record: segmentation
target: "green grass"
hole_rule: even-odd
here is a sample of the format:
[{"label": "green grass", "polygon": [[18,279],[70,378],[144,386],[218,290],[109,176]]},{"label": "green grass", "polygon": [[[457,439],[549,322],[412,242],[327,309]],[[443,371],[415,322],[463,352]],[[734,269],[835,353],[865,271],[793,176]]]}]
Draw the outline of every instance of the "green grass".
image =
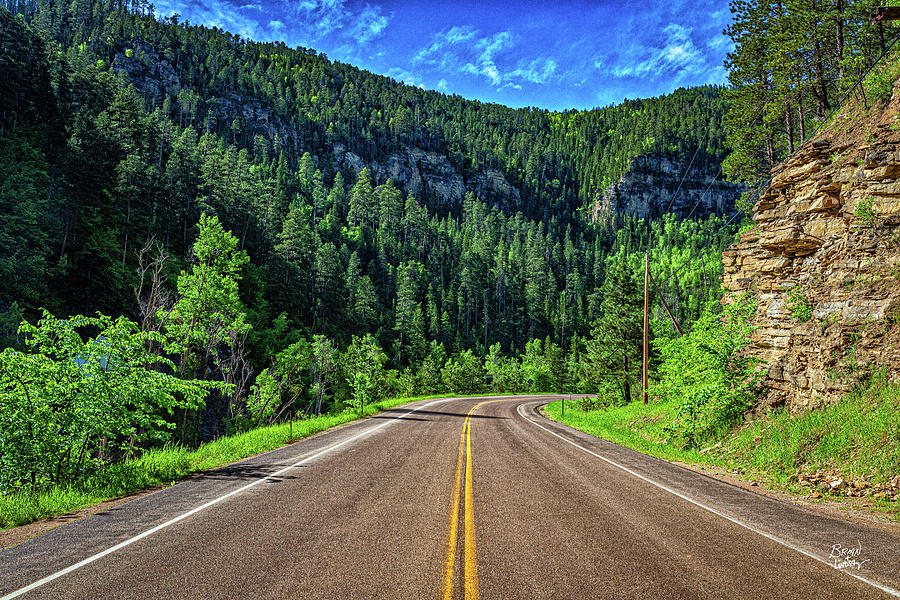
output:
[{"label": "green grass", "polygon": [[[112,465],[77,483],[39,491],[26,491],[0,496],[0,530],[29,523],[42,518],[59,515],[125,495],[129,493],[176,481],[191,474],[212,469],[251,456],[278,448],[294,441],[359,418],[358,410],[349,410],[293,422],[293,429],[286,423],[254,429],[234,436],[223,437],[193,449],[172,445],[146,451],[140,458]],[[426,397],[390,399],[366,405],[365,416]]]},{"label": "green grass", "polygon": [[[638,402],[605,410],[582,411],[569,402],[563,419],[559,401],[546,406],[546,413],[552,418],[580,430],[647,454],[667,460],[724,467],[747,479],[756,480],[771,487],[798,493],[812,493],[813,489],[798,482],[800,474],[812,474],[820,470],[851,481],[863,479],[875,487],[885,484],[900,473],[900,384],[888,383],[884,374],[879,374],[866,386],[823,408],[792,414],[785,410],[780,410],[722,435],[718,443],[706,450],[686,449],[668,443],[663,428],[675,418],[675,402],[655,403],[645,406]],[[869,506],[900,519],[900,502],[867,498]]]},{"label": "green grass", "polygon": [[640,401],[621,406],[604,409],[583,411],[578,408],[575,402],[567,402],[564,419],[561,414],[561,403],[557,401],[549,404],[545,407],[546,413],[553,419],[590,434],[636,450],[646,454],[667,460],[691,463],[717,464],[712,462],[714,457],[702,454],[697,449],[686,449],[667,443],[663,428],[675,418],[675,402],[653,403],[644,406]]},{"label": "green grass", "polygon": [[900,474],[900,385],[888,383],[881,373],[867,386],[822,409],[805,411],[794,415],[782,410],[770,414],[768,418],[748,425],[736,431],[724,445],[723,454],[732,462],[780,487],[795,488],[797,472],[833,471],[846,479],[864,479],[871,484],[883,484]]}]

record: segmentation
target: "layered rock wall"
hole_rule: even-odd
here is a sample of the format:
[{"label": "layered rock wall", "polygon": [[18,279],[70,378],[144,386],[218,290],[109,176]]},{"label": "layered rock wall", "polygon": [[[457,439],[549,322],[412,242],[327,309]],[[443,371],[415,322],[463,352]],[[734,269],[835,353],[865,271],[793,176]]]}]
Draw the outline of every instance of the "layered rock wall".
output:
[{"label": "layered rock wall", "polygon": [[364,168],[368,168],[376,184],[384,183],[389,179],[399,188],[421,199],[432,201],[444,206],[459,206],[467,192],[472,192],[474,196],[490,204],[495,204],[505,211],[512,212],[521,208],[521,192],[510,184],[502,172],[492,168],[476,173],[466,179],[455,168],[446,155],[415,148],[406,148],[390,155],[381,162],[367,162],[360,156],[347,150],[343,144],[334,144],[334,169],[357,175]]},{"label": "layered rock wall", "polygon": [[630,169],[617,182],[606,189],[594,207],[594,218],[604,209],[641,218],[657,218],[667,209],[681,218],[691,217],[700,218],[713,214],[726,215],[731,213],[742,190],[738,185],[723,180],[718,164],[713,165],[684,164],[666,157],[654,155],[646,155],[635,158]]},{"label": "layered rock wall", "polygon": [[753,292],[758,297],[752,352],[767,363],[767,395],[761,407],[785,404],[792,409],[814,406],[836,399],[877,368],[886,368],[891,379],[900,378],[900,134],[896,99],[879,115],[839,118],[831,132],[808,144],[777,174],[754,208],[755,227],[724,253],[724,287],[734,293]]}]

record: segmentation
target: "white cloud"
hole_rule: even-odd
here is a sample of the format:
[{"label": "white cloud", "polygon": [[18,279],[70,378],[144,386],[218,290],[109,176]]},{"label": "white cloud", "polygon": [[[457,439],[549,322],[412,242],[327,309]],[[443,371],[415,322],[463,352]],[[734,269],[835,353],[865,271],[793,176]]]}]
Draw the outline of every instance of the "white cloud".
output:
[{"label": "white cloud", "polygon": [[734,49],[734,45],[732,41],[728,36],[722,35],[714,36],[706,43],[706,47],[709,51],[719,53],[723,48],[727,51],[731,51]]},{"label": "white cloud", "polygon": [[486,79],[489,84],[499,89],[506,88],[521,89],[524,82],[539,84],[546,83],[557,74],[557,61],[547,57],[534,58],[517,56],[517,37],[509,30],[481,36],[479,31],[470,26],[455,26],[433,35],[429,44],[416,53],[412,60],[413,64],[427,66],[446,73],[462,73]]},{"label": "white cloud", "polygon": [[203,2],[192,2],[188,4],[178,0],[158,0],[154,5],[155,14],[163,16],[167,16],[177,13],[181,14],[183,19],[195,23],[199,23],[211,27],[217,27],[245,38],[251,38],[257,40],[266,39],[256,21],[241,14],[242,9],[253,9],[255,5],[250,4],[239,7],[234,6],[222,0],[210,0]]},{"label": "white cloud", "polygon": [[447,93],[449,92],[449,87],[448,83],[446,79],[441,78],[438,82],[435,88],[439,91]]},{"label": "white cloud", "polygon": [[[191,22],[220,28],[244,37],[260,41],[284,41],[291,45],[297,44],[309,47],[321,47],[324,38],[331,37],[339,54],[346,60],[357,60],[361,50],[376,38],[381,37],[393,18],[392,14],[383,14],[380,6],[367,4],[352,4],[347,0],[282,0],[280,10],[271,15],[279,17],[268,21],[259,19],[259,13],[264,11],[261,2],[252,1],[234,5],[227,0],[157,0],[154,6],[158,15],[169,15],[178,12]],[[257,19],[252,19],[247,16],[252,14]]]},{"label": "white cloud", "polygon": [[638,57],[626,57],[627,65],[617,65],[611,70],[612,75],[618,78],[635,77],[656,77],[666,74],[674,74],[678,80],[686,75],[694,75],[702,73],[706,68],[707,61],[704,55],[694,44],[691,38],[692,29],[675,23],[671,23],[662,30],[666,37],[662,48],[649,48],[641,50]]},{"label": "white cloud", "polygon": [[424,84],[421,78],[417,74],[401,68],[395,67],[389,69],[386,75],[407,85],[424,89]]},{"label": "white cloud", "polygon": [[472,39],[477,33],[475,29],[469,26],[455,26],[444,32],[434,34],[430,45],[421,49],[412,59],[412,64],[417,64],[421,63],[441,67],[445,67],[445,61],[449,54],[446,50],[451,47]]},{"label": "white cloud", "polygon": [[296,14],[305,21],[302,25],[312,30],[319,36],[323,37],[344,28],[351,12],[344,6],[344,0],[302,0],[293,6]]},{"label": "white cloud", "polygon": [[381,13],[380,7],[373,7],[367,4],[361,13],[355,17],[356,21],[351,33],[354,38],[362,44],[367,43],[380,36],[389,23],[389,18]]},{"label": "white cloud", "polygon": [[516,69],[507,75],[511,78],[520,78],[531,83],[542,84],[547,82],[556,71],[557,67],[557,63],[553,59],[547,58],[535,59],[531,61],[525,66],[520,66]]}]

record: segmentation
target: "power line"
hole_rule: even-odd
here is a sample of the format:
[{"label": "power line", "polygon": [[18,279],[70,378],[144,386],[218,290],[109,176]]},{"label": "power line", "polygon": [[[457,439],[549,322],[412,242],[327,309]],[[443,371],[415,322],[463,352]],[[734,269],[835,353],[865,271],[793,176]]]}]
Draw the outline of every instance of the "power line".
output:
[{"label": "power line", "polygon": [[718,173],[712,181],[704,192],[700,197],[692,210],[686,219],[690,219],[693,215],[697,208],[704,199],[711,188],[718,180],[719,176],[723,173],[721,166]]},{"label": "power line", "polygon": [[[835,107],[801,143],[792,153],[781,162],[778,168],[765,183],[756,188],[756,194],[765,187],[769,186],[772,182],[787,166],[789,162],[822,128],[843,106],[846,101],[854,91],[866,78],[896,43],[900,38],[898,34],[865,72],[844,95]],[[692,216],[703,199],[722,173],[721,167],[719,173],[714,179],[697,202],[687,218]],[[667,281],[671,287],[671,280],[683,269],[690,264],[694,257],[692,258],[667,277]],[[710,237],[708,241],[697,250],[698,255],[710,245],[717,237]],[[738,216],[743,213],[737,210],[722,227],[724,229]]]},{"label": "power line", "polygon": [[[782,172],[793,157],[797,155],[800,151],[843,106],[849,97],[871,72],[874,68],[900,39],[898,34],[865,72],[844,95],[835,107],[801,143],[793,152],[781,162],[778,168],[768,179],[765,183],[757,187],[755,191],[756,195],[765,187],[770,186],[775,177]],[[711,188],[719,179],[723,172],[722,167],[702,195],[700,196],[686,219],[690,219]],[[699,145],[682,178],[677,189],[664,214],[668,213],[675,200],[680,192],[682,185],[699,150]],[[686,267],[694,260],[695,256],[691,256],[688,260],[666,278],[666,282],[672,287],[672,280]],[[703,263],[702,253],[717,237],[711,235],[707,242],[697,249],[697,254]],[[722,228],[726,228],[743,212],[738,210],[726,221]],[[657,292],[662,298],[662,293],[657,286]],[[670,312],[670,316],[676,325],[674,317]],[[765,107],[762,107],[759,112],[761,114]],[[727,237],[733,238],[735,233]],[[648,249],[648,262],[650,249]]]},{"label": "power line", "polygon": [[667,214],[673,205],[675,200],[677,198],[681,188],[700,149],[700,145],[699,142],[697,148],[688,166],[685,171],[677,189],[672,199],[663,214]]},{"label": "power line", "polygon": [[776,171],[769,178],[764,184],[757,187],[757,195],[761,189],[769,186],[776,176],[786,168],[788,163],[806,144],[810,140],[819,132],[842,107],[848,98],[896,43],[900,38],[900,34],[893,40],[870,66],[866,71],[843,96],[836,106],[817,126],[788,157],[783,160]]}]

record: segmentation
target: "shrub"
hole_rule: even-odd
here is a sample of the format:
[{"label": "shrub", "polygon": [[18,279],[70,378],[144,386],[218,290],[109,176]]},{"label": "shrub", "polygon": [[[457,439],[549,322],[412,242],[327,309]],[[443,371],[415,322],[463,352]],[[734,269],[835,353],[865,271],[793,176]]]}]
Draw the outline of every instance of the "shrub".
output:
[{"label": "shrub", "polygon": [[756,305],[755,297],[745,294],[728,305],[723,313],[715,314],[713,305],[708,306],[689,334],[679,338],[663,339],[657,342],[663,361],[660,368],[661,381],[651,389],[651,393],[677,401],[676,419],[667,430],[670,439],[687,447],[696,446],[702,441],[713,437],[735,423],[756,396],[762,373],[759,367],[762,362],[748,355],[746,351],[752,331],[751,321]]},{"label": "shrub", "polygon": [[525,391],[527,387],[527,377],[518,358],[502,356],[499,342],[491,346],[488,354],[485,359],[485,370],[489,381],[490,391],[496,393],[513,393]]},{"label": "shrub", "polygon": [[481,393],[484,389],[484,378],[485,372],[481,360],[468,349],[454,357],[448,359],[442,371],[442,379],[445,389],[455,394],[474,394]]},{"label": "shrub", "polygon": [[787,306],[791,313],[792,317],[800,323],[804,323],[808,321],[812,318],[812,305],[804,293],[802,288],[799,284],[795,284],[794,286],[788,289],[788,301]]},{"label": "shrub", "polygon": [[[0,353],[0,493],[26,487],[33,489],[69,481],[130,453],[136,445],[149,440],[166,440],[174,426],[168,419],[175,408],[197,408],[211,389],[225,387],[220,384],[177,379],[172,362],[152,352],[147,348],[165,346],[166,340],[161,334],[140,331],[135,323],[124,318],[74,316],[68,319],[57,319],[46,311],[36,326],[24,322],[18,332],[25,337],[25,352],[7,349]],[[82,340],[84,329],[100,332],[95,337]]]},{"label": "shrub", "polygon": [[870,196],[864,199],[858,200],[854,213],[858,220],[858,227],[870,227],[874,225],[876,220],[876,211],[874,207],[874,198]]}]

